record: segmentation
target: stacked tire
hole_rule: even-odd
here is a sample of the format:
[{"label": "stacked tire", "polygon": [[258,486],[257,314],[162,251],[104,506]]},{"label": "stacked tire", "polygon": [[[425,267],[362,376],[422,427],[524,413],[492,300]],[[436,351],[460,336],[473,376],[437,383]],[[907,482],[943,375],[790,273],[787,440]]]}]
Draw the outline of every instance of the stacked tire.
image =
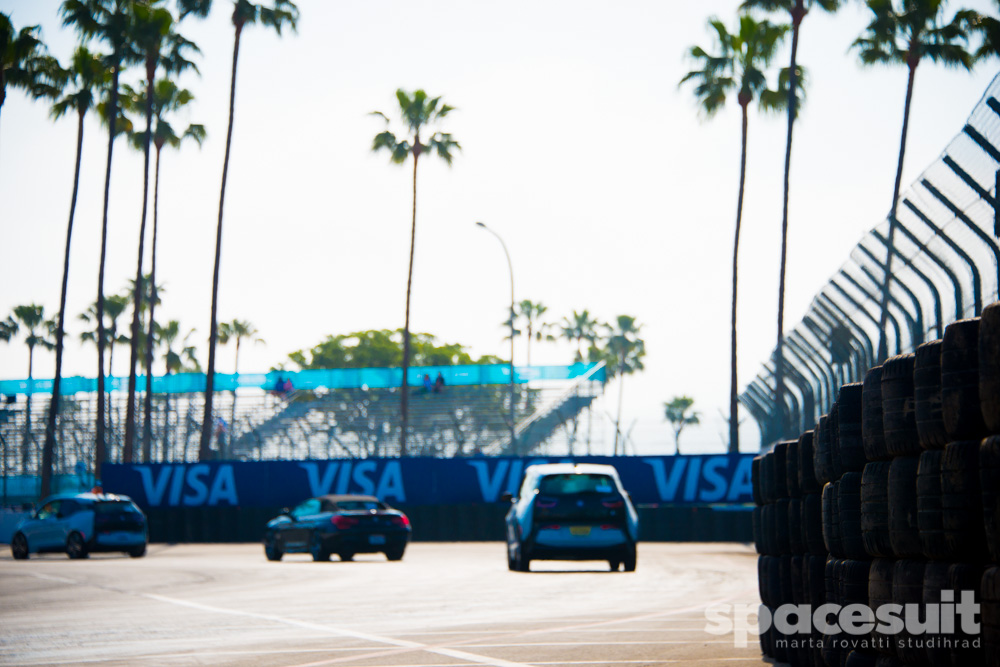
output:
[{"label": "stacked tire", "polygon": [[974,667],[980,665],[1000,666],[1000,302],[988,306],[980,317],[949,324],[942,339],[923,344],[914,353],[895,356],[868,372],[863,383],[843,385],[829,413],[797,441],[782,442],[754,462],[755,529],[762,601],[773,611],[783,604],[864,604],[876,613],[883,604],[913,605],[922,623],[953,612],[942,604],[981,604],[981,637],[955,616],[953,630],[940,622],[931,622],[926,632],[835,636],[814,634],[811,638],[779,636],[773,629],[760,638],[765,655],[795,665],[894,665]]}]

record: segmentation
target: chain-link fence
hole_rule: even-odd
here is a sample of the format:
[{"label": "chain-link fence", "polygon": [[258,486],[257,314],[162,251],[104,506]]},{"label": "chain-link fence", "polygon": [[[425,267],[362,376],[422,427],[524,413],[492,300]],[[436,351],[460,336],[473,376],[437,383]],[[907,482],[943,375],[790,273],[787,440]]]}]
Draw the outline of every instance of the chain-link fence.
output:
[{"label": "chain-link fence", "polygon": [[[886,332],[889,354],[908,353],[924,342],[942,337],[945,325],[959,319],[976,316],[998,296],[1000,253],[996,195],[1000,174],[1000,74],[987,89],[960,133],[950,142],[941,156],[901,195],[897,208]],[[885,276],[889,222],[887,218],[863,237],[840,269],[815,296],[801,322],[785,336],[784,359],[786,368],[783,419],[775,405],[775,352],[739,398],[759,425],[762,446],[813,429],[819,417],[828,411],[841,384],[861,381],[875,361],[879,343],[882,287]]]}]

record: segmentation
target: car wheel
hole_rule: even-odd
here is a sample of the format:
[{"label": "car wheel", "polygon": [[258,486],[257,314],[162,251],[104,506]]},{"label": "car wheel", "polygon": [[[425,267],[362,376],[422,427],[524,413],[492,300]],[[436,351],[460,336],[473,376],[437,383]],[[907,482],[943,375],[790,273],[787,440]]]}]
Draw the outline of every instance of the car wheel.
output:
[{"label": "car wheel", "polygon": [[404,553],[406,547],[396,547],[386,550],[385,555],[389,561],[398,561],[402,560]]},{"label": "car wheel", "polygon": [[625,572],[635,572],[637,561],[637,555],[635,546],[633,545],[625,555],[623,560]]},{"label": "car wheel", "polygon": [[276,542],[265,541],[264,546],[265,555],[268,561],[280,561],[283,555],[283,551],[278,546]]},{"label": "car wheel", "polygon": [[517,555],[515,561],[515,570],[519,572],[530,572],[530,556],[525,551],[523,545],[517,549]]},{"label": "car wheel", "polygon": [[508,569],[511,571],[516,571],[516,562],[514,558],[511,554],[510,548],[508,545],[507,552],[507,559]]},{"label": "car wheel", "polygon": [[314,532],[310,540],[310,551],[313,561],[320,562],[330,560],[331,552],[323,546],[323,542],[319,534]]},{"label": "car wheel", "polygon": [[77,532],[72,532],[67,539],[66,551],[70,559],[83,559],[89,557],[86,544],[81,534]]},{"label": "car wheel", "polygon": [[609,560],[610,571],[615,572],[619,570],[622,561],[614,560]]},{"label": "car wheel", "polygon": [[338,554],[341,561],[347,562],[349,561],[353,561],[354,557],[354,553],[347,551],[343,551]]},{"label": "car wheel", "polygon": [[27,539],[21,532],[14,535],[11,544],[11,550],[13,558],[17,560],[25,560],[29,558],[29,551]]},{"label": "car wheel", "polygon": [[138,558],[142,557],[146,554],[147,546],[144,542],[144,544],[133,547],[127,551],[128,555],[132,558]]}]

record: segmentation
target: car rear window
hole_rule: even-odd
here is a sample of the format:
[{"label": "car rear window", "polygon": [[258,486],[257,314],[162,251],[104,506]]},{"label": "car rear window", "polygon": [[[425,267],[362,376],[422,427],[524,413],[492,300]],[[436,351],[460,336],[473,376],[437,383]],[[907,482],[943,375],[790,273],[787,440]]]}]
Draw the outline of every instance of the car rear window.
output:
[{"label": "car rear window", "polygon": [[128,512],[139,512],[138,508],[133,503],[126,501],[96,501],[93,506],[94,510],[97,514],[118,514]]},{"label": "car rear window", "polygon": [[343,511],[361,511],[385,509],[380,502],[372,501],[351,501],[341,501],[336,504],[336,509]]},{"label": "car rear window", "polygon": [[568,473],[564,474],[547,475],[540,480],[538,490],[539,494],[550,495],[567,495],[585,493],[611,493],[615,491],[615,482],[610,476],[599,474]]}]

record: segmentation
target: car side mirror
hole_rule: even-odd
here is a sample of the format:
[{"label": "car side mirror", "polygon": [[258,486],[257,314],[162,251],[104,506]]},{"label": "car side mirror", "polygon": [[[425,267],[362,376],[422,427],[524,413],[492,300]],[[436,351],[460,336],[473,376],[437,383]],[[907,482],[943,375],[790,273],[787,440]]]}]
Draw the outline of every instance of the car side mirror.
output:
[{"label": "car side mirror", "polygon": [[283,507],[280,512],[280,516],[290,516],[290,508],[286,507]]},{"label": "car side mirror", "polygon": [[501,502],[509,503],[513,502],[513,497],[512,493],[508,492],[504,492],[501,496],[500,498]]}]

